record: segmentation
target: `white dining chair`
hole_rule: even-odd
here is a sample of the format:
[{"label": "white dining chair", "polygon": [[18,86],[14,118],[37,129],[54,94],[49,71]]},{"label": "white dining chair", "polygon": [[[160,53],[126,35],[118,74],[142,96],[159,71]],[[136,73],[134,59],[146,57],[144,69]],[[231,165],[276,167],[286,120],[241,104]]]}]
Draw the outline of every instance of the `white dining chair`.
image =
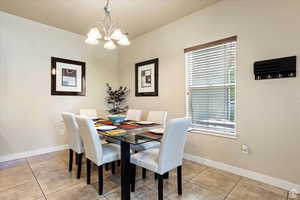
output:
[{"label": "white dining chair", "polygon": [[[84,116],[89,118],[91,119],[98,118],[97,110],[95,109],[80,109],[80,113],[79,111],[80,116]],[[108,143],[104,140],[102,140],[103,145],[104,143]]]},{"label": "white dining chair", "polygon": [[127,111],[126,118],[126,120],[140,121],[142,116],[142,110],[130,109]]},{"label": "white dining chair", "polygon": [[110,163],[115,161],[120,160],[120,146],[112,143],[104,144],[101,143],[101,138],[99,137],[92,120],[86,117],[82,116],[76,116],[76,120],[78,124],[79,128],[79,132],[83,140],[85,148],[85,155],[87,159],[87,184],[90,184],[91,176],[91,161],[98,166],[98,173],[99,195],[103,195],[103,164]]},{"label": "white dining chair", "polygon": [[[152,122],[156,122],[154,123],[161,124],[163,128],[164,126],[165,128],[167,117],[167,112],[163,111],[149,111],[147,118],[147,121]],[[154,141],[152,142],[150,142],[138,145],[133,146],[133,150],[140,151],[146,150],[152,148],[158,148],[160,144],[160,142]]]},{"label": "white dining chair", "polygon": [[75,118],[75,114],[71,113],[64,112],[63,114],[62,112],[62,118],[63,118],[67,134],[68,134],[69,153],[69,171],[72,171],[73,159],[73,153],[75,152],[76,157],[77,169],[77,178],[79,179],[81,175],[81,170],[82,156],[84,152],[84,149],[82,141],[79,133],[79,129]]},{"label": "white dining chair", "polygon": [[157,123],[163,125],[163,127],[165,127],[167,118],[167,112],[163,111],[149,111],[147,118],[147,121],[149,121]]},{"label": "white dining chair", "polygon": [[184,153],[184,148],[186,140],[187,131],[191,121],[190,118],[180,118],[171,120],[167,123],[165,132],[162,138],[160,148],[151,149],[140,152],[135,154],[131,156],[132,170],[132,176],[131,191],[134,192],[135,190],[135,177],[136,165],[147,169],[152,171],[157,174],[158,178],[158,199],[161,200],[163,199],[163,180],[164,174],[168,173],[171,169],[177,168],[177,176],[178,194],[182,196],[182,165]]},{"label": "white dining chair", "polygon": [[96,118],[98,117],[97,112],[97,110],[95,109],[80,109],[80,115],[83,116],[87,117],[93,119],[91,118]]},{"label": "white dining chair", "polygon": [[[164,127],[163,128],[165,127],[167,118],[167,112],[163,111],[149,111],[147,118],[147,121],[156,122],[154,123],[160,124]],[[132,145],[132,149],[137,152],[147,150],[147,149],[158,148],[160,147],[160,142],[154,141],[150,142],[149,142],[137,145]],[[145,179],[146,179],[146,169],[144,168],[142,168],[142,178]]]}]

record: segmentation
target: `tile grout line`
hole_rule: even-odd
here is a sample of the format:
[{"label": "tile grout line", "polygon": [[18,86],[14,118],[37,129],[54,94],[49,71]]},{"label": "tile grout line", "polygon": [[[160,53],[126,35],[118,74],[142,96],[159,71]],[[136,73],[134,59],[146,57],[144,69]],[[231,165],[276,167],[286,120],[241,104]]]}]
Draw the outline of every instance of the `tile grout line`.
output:
[{"label": "tile grout line", "polygon": [[235,189],[242,179],[242,177],[240,177],[236,183],[232,188],[230,192],[224,197],[224,200],[226,200],[233,191]]},{"label": "tile grout line", "polygon": [[199,185],[193,182],[193,180],[196,176],[197,177],[206,171],[209,170],[209,167],[205,165],[204,164],[205,168],[203,170],[191,179],[187,180],[187,182],[194,184],[199,186]]},{"label": "tile grout line", "polygon": [[47,200],[46,195],[45,195],[43,190],[38,180],[35,175],[31,166],[28,160],[28,158],[26,158],[27,163],[35,179],[38,184],[41,191],[45,199],[46,200]]}]

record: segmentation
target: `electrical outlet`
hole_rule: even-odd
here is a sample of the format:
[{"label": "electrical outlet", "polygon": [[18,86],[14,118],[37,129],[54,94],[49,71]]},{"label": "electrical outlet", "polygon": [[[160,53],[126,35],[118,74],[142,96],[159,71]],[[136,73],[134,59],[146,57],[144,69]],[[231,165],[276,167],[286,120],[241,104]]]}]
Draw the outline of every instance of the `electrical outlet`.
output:
[{"label": "electrical outlet", "polygon": [[242,153],[247,154],[251,153],[250,152],[249,146],[245,144],[244,143],[241,147],[241,149]]},{"label": "electrical outlet", "polygon": [[288,199],[297,199],[298,195],[298,191],[295,189],[293,189],[289,191],[288,194]]}]

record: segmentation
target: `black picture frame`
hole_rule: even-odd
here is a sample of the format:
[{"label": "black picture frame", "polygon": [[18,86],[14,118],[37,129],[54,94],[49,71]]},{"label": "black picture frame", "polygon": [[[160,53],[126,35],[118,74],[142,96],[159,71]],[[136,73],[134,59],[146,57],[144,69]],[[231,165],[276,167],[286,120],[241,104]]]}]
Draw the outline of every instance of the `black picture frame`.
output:
[{"label": "black picture frame", "polygon": [[[135,96],[139,97],[144,96],[158,96],[158,78],[159,72],[158,74],[159,66],[159,60],[160,59],[157,58],[153,59],[141,62],[135,64]],[[140,92],[139,89],[138,80],[139,82],[139,77],[138,71],[139,67],[142,67],[150,64],[154,64],[154,91],[152,92]]]},{"label": "black picture frame", "polygon": [[[55,95],[74,96],[85,96],[86,94],[86,63],[84,62],[72,60],[61,58],[55,57],[51,57],[51,95]],[[81,66],[81,90],[80,92],[68,91],[57,91],[56,82],[56,80],[57,62],[69,64],[77,65]]]}]

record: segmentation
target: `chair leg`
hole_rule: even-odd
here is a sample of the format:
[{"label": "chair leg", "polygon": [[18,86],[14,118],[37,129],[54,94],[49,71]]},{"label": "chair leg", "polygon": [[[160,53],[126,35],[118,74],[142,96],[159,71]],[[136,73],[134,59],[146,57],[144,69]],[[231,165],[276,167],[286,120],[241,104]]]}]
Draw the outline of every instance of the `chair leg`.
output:
[{"label": "chair leg", "polygon": [[131,181],[131,192],[135,192],[135,186],[136,172],[136,165],[132,164],[131,165],[131,178],[132,176]]},{"label": "chair leg", "polygon": [[177,181],[178,191],[178,195],[182,195],[182,166],[178,166],[177,169]]},{"label": "chair leg", "polygon": [[164,179],[168,179],[169,177],[169,172],[168,172],[163,175]]},{"label": "chair leg", "polygon": [[111,164],[111,168],[112,174],[115,174],[115,162],[112,162]]},{"label": "chair leg", "polygon": [[76,152],[77,158],[78,156],[77,162],[78,160],[77,167],[77,179],[80,179],[81,173],[82,159],[82,157],[83,153],[82,153],[77,154]]},{"label": "chair leg", "polygon": [[75,152],[75,164],[78,165],[78,161],[79,157],[78,158],[78,153]]},{"label": "chair leg", "polygon": [[91,162],[88,158],[86,162],[87,170],[87,184],[90,184],[91,180]]},{"label": "chair leg", "polygon": [[146,169],[144,168],[142,168],[142,178],[145,179],[146,179]]},{"label": "chair leg", "polygon": [[102,166],[98,166],[98,180],[99,184],[98,182],[99,186],[98,184],[99,188],[99,192],[98,190],[100,196],[101,195],[103,194],[103,166],[101,165]]},{"label": "chair leg", "polygon": [[105,166],[105,170],[108,171],[109,169],[109,163],[106,163]]},{"label": "chair leg", "polygon": [[163,200],[163,178],[164,180],[163,175],[158,174],[157,177],[158,175],[158,200]]},{"label": "chair leg", "polygon": [[73,171],[72,170],[73,160],[73,151],[71,148],[69,151],[69,172]]}]

